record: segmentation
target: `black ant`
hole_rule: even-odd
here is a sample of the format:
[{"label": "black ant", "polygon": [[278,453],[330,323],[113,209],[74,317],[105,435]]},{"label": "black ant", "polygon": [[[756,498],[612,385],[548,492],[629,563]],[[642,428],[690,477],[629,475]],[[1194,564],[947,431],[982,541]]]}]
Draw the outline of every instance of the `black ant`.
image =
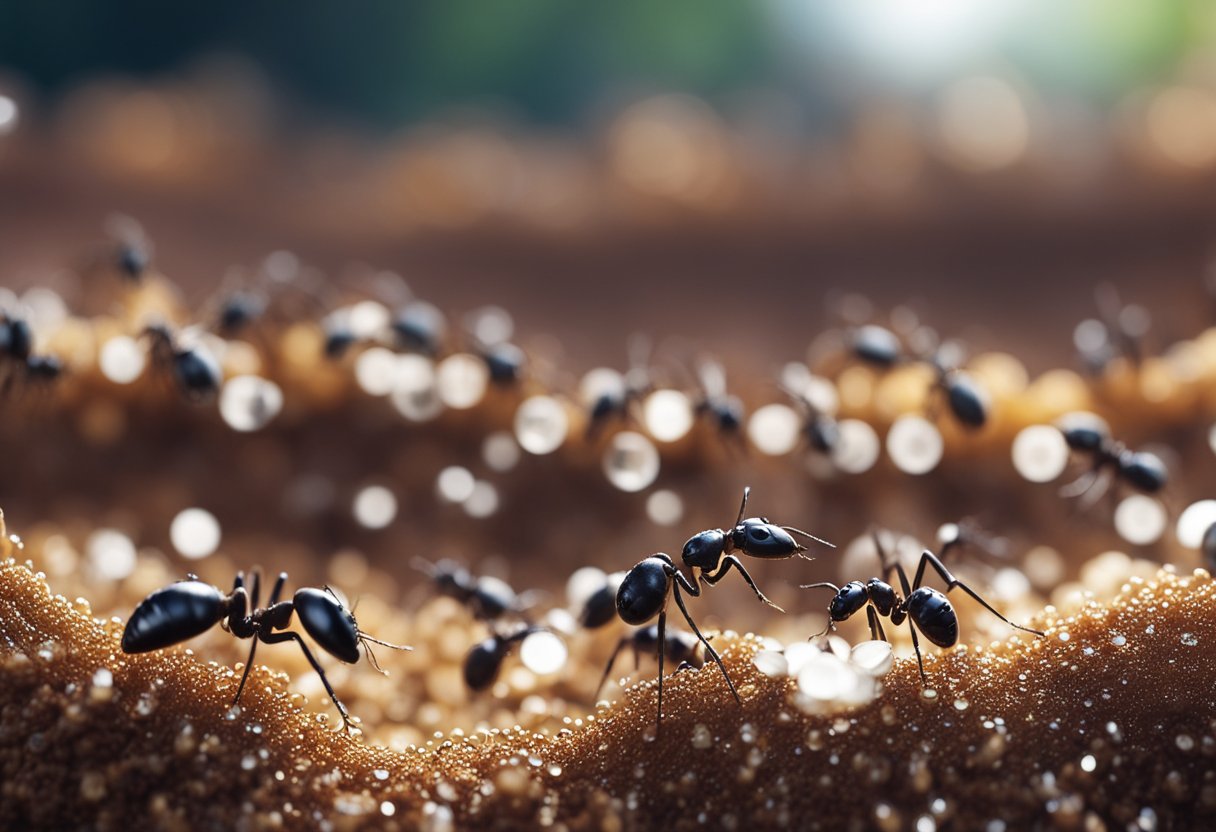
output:
[{"label": "black ant", "polygon": [[[838,622],[845,621],[865,607],[871,636],[875,640],[887,640],[879,619],[884,616],[897,626],[907,619],[923,685],[928,685],[919,645],[918,630],[932,643],[942,648],[949,648],[957,644],[959,633],[958,616],[945,594],[958,587],[1003,621],[1016,629],[1044,637],[1046,633],[1011,622],[968,586],[954,577],[938,557],[928,550],[923,550],[914,581],[910,586],[906,573],[898,559],[884,566],[884,580],[876,577],[864,582],[852,581],[840,587],[828,582],[804,585],[803,588],[829,588],[836,593],[828,607],[829,623],[821,635],[825,635],[833,630]],[[926,567],[931,567],[947,584],[945,593],[923,585]],[[892,571],[898,576],[903,596],[893,588],[888,581]],[[875,536],[880,555],[885,560],[881,546]]]},{"label": "black ant", "polygon": [[198,402],[210,400],[218,391],[222,378],[222,370],[212,354],[203,345],[183,346],[177,336],[165,324],[153,324],[145,328],[144,335],[150,339],[152,359],[162,367],[167,368],[180,391],[189,401]]},{"label": "black ant", "polygon": [[215,329],[217,333],[225,337],[231,337],[239,334],[265,314],[268,307],[267,299],[259,294],[242,290],[235,290],[224,298],[216,315]]},{"label": "black ant", "polygon": [[[633,651],[635,662],[635,670],[640,668],[640,658],[642,654],[660,649],[659,632],[657,624],[638,628],[620,638],[609,659],[596,690],[597,697],[605,685],[621,651],[628,647]],[[677,664],[677,673],[687,669],[700,669],[704,664],[704,659],[699,653],[700,642],[693,634],[678,630],[667,630],[661,648],[667,660]]]},{"label": "black ant", "polygon": [[1201,549],[1205,562],[1206,567],[1211,573],[1216,573],[1216,523],[1212,523],[1205,531],[1201,541]]},{"label": "black ant", "polygon": [[825,412],[815,405],[807,395],[795,391],[784,385],[780,385],[782,390],[803,412],[802,434],[811,450],[820,454],[831,454],[838,446],[840,437],[839,422],[830,414]]},{"label": "black ant", "polygon": [[[54,356],[33,354],[33,331],[25,318],[0,311],[0,362],[11,361],[30,383],[47,383],[56,379],[62,374],[63,368],[62,362]],[[2,389],[7,392],[13,382],[13,372],[4,375]]]},{"label": "black ant", "polygon": [[1121,480],[1137,490],[1147,494],[1154,494],[1164,489],[1168,480],[1168,471],[1163,461],[1154,453],[1132,450],[1123,443],[1112,439],[1104,426],[1095,418],[1089,418],[1082,414],[1073,414],[1063,418],[1057,425],[1070,449],[1089,456],[1092,461],[1090,469],[1073,482],[1061,489],[1061,495],[1067,498],[1081,498],[1088,494],[1092,495],[1082,501],[1082,507],[1092,506],[1109,488],[1113,477]]},{"label": "black ant", "polygon": [[486,639],[474,645],[467,654],[463,666],[463,674],[466,687],[475,692],[484,691],[494,684],[500,672],[502,664],[514,646],[534,633],[546,631],[543,627],[528,626],[508,635],[495,633]]},{"label": "black ant", "polygon": [[510,342],[505,341],[488,345],[478,343],[477,353],[486,365],[491,382],[503,386],[508,386],[516,383],[522,378],[527,362],[527,355],[521,348]]},{"label": "black ant", "polygon": [[703,359],[696,364],[696,375],[700,393],[695,405],[695,411],[698,415],[707,417],[722,435],[736,438],[740,437],[744,422],[744,405],[739,397],[728,392],[725,371],[719,362],[707,359]]},{"label": "black ant", "polygon": [[654,389],[649,366],[650,341],[645,336],[635,335],[629,339],[628,347],[630,362],[629,370],[619,379],[593,391],[587,404],[588,420],[586,431],[587,438],[595,438],[610,418],[628,419],[633,405]]},{"label": "black ant", "polygon": [[252,571],[252,592],[246,589],[244,572],[238,572],[230,594],[193,576],[151,593],[135,608],[124,629],[121,645],[124,654],[143,653],[171,646],[199,635],[218,623],[236,637],[253,639],[233,704],[238,703],[252,667],[258,641],[272,644],[295,641],[318,676],[338,710],[348,731],[353,727],[347,710],[337,696],[326,676],[299,633],[288,630],[294,612],[305,631],[327,652],[345,663],[352,664],[359,660],[361,646],[377,671],[383,672],[369,646],[368,642],[400,650],[413,649],[377,639],[360,630],[353,615],[330,588],[300,587],[289,601],[279,601],[287,578],[287,573],[279,573],[266,607],[260,607],[260,572]]},{"label": "black ant", "polygon": [[870,324],[857,327],[849,333],[849,348],[854,357],[863,362],[880,369],[890,369],[905,360],[904,348],[899,336],[889,329],[876,324]]},{"label": "black ant", "polygon": [[598,629],[606,625],[616,617],[616,595],[619,588],[621,575],[618,573],[614,575],[605,575],[603,583],[585,597],[575,617],[581,627],[588,629]]},{"label": "black ant", "polygon": [[981,428],[987,423],[989,405],[987,394],[971,375],[959,368],[955,362],[948,361],[941,350],[937,350],[924,360],[931,366],[937,375],[935,387],[944,393],[947,405],[956,420],[966,428],[975,429]]},{"label": "black ant", "polygon": [[705,530],[689,538],[684,545],[681,555],[684,565],[693,576],[693,583],[697,588],[693,595],[700,595],[699,579],[712,586],[718,583],[734,566],[761,601],[777,609],[782,610],[762,593],[740,560],[734,555],[735,551],[754,558],[767,560],[784,559],[796,556],[805,557],[806,547],[794,540],[793,533],[831,548],[832,544],[796,528],[774,524],[764,517],[743,518],[751,488],[745,486],[736,521],[730,530],[718,529]]},{"label": "black ant", "polygon": [[423,301],[413,301],[401,308],[392,323],[392,329],[396,333],[399,344],[405,349],[431,357],[435,356],[442,350],[444,337],[447,331],[447,320],[439,309],[431,304]]},{"label": "black ant", "polygon": [[[792,538],[793,532],[826,545],[831,545],[799,530],[770,523],[766,518],[742,518],[751,488],[745,487],[738,515],[732,530],[713,529],[700,532],[687,541],[682,552],[683,562],[693,576],[691,580],[678,569],[669,554],[657,553],[636,564],[625,576],[617,592],[616,604],[619,617],[628,624],[638,626],[658,617],[657,645],[665,645],[666,605],[672,595],[692,630],[721,671],[734,698],[739,702],[739,696],[720,657],[701,633],[684,604],[682,591],[699,598],[703,590],[700,580],[711,586],[720,581],[732,567],[736,568],[761,601],[779,610],[759,589],[739,559],[732,553],[736,550],[748,556],[764,559],[783,559],[802,554],[807,549]],[[658,649],[659,662],[657,731],[661,729],[664,653]]]},{"label": "black ant", "polygon": [[532,604],[531,593],[518,594],[502,580],[489,576],[475,576],[464,567],[452,560],[444,559],[433,564],[421,558],[414,558],[413,567],[430,578],[440,594],[454,599],[464,606],[478,620],[488,622],[498,620],[508,613],[520,614]]},{"label": "black ant", "polygon": [[128,216],[114,215],[108,219],[106,225],[109,236],[114,240],[113,265],[124,278],[134,283],[139,283],[151,268],[152,256],[152,246],[144,230],[138,221]]}]

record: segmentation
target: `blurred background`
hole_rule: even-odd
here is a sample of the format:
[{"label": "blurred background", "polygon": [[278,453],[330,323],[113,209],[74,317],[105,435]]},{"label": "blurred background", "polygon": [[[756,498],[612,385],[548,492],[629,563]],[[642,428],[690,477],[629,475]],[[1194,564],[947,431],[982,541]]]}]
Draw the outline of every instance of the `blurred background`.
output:
[{"label": "blurred background", "polygon": [[105,216],[121,210],[145,224],[162,269],[203,299],[230,267],[285,247],[332,275],[356,259],[401,272],[418,293],[449,309],[498,302],[514,311],[522,330],[555,334],[575,365],[624,357],[623,339],[632,330],[692,336],[775,366],[834,320],[828,292],[841,288],[870,295],[880,307],[917,299],[928,322],[984,348],[1014,349],[1034,371],[1070,361],[1072,324],[1094,312],[1092,284],[1108,279],[1155,312],[1160,343],[1194,332],[1211,318],[1202,278],[1211,245],[1216,160],[1216,8],[1200,0],[1027,0],[870,0],[809,4],[793,0],[570,3],[536,0],[507,4],[366,2],[353,10],[317,0],[280,4],[223,0],[192,8],[138,0],[115,4],[57,0],[0,5],[0,285],[51,283],[82,247],[99,239]]}]

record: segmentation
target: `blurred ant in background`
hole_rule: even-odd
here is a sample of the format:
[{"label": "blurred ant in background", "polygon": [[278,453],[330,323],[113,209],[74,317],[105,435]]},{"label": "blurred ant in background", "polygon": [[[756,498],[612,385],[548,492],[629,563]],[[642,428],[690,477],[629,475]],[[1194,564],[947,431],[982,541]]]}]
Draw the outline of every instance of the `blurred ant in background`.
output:
[{"label": "blurred ant in background", "polygon": [[700,641],[691,633],[678,630],[667,630],[664,634],[663,645],[659,644],[659,628],[657,624],[638,628],[620,638],[609,659],[596,690],[597,699],[607,681],[620,653],[628,647],[634,654],[635,671],[640,670],[641,654],[662,651],[666,660],[677,665],[677,673],[687,669],[700,669],[704,664],[704,657],[700,652]]},{"label": "blurred ant in background", "polygon": [[651,344],[649,338],[637,333],[628,340],[629,368],[624,374],[600,374],[593,371],[583,379],[582,399],[587,410],[586,438],[592,439],[599,435],[610,420],[628,421],[631,417],[634,406],[654,388],[649,363]]},{"label": "blurred ant in background", "polygon": [[495,633],[472,647],[466,655],[462,668],[464,681],[470,691],[481,692],[491,687],[499,676],[503,663],[514,647],[532,635],[539,632],[549,632],[545,627],[526,626],[508,634]]},{"label": "blurred ant in background", "polygon": [[175,332],[165,323],[153,323],[145,328],[143,334],[150,342],[150,352],[153,363],[167,372],[184,398],[194,403],[201,403],[213,399],[218,392],[223,377],[220,365],[207,347],[203,343],[187,344],[181,332]]},{"label": "blurred ant in background", "polygon": [[520,616],[535,602],[535,593],[517,593],[503,580],[490,576],[476,576],[457,562],[447,559],[432,563],[420,558],[414,558],[413,567],[430,578],[439,594],[454,599],[468,610],[475,619],[485,622],[495,622],[509,614]]},{"label": "blurred ant in background", "polygon": [[0,309],[0,395],[7,395],[18,380],[34,385],[50,383],[59,378],[64,369],[61,362],[56,356],[33,354],[34,333],[27,319],[17,314]]},{"label": "blurred ant in background", "polygon": [[1132,450],[1125,444],[1110,437],[1106,425],[1094,415],[1075,412],[1062,418],[1056,423],[1070,450],[1090,459],[1091,467],[1076,480],[1061,489],[1060,494],[1066,498],[1079,500],[1079,507],[1083,510],[1093,506],[1110,488],[1112,482],[1122,482],[1145,494],[1156,494],[1164,489],[1168,481],[1168,471],[1161,458],[1150,452]]},{"label": "blurred ant in background", "polygon": [[741,398],[728,392],[725,369],[719,361],[703,357],[695,363],[695,376],[698,388],[698,394],[694,406],[695,412],[698,416],[708,419],[720,435],[738,444],[743,445],[742,434],[745,416],[745,410]]}]

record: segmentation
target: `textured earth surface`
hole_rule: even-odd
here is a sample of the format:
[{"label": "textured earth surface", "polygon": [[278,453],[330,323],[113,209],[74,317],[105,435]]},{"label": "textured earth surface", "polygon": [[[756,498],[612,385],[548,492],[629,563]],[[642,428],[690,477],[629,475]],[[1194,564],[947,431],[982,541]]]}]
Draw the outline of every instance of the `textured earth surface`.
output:
[{"label": "textured earth surface", "polygon": [[151,822],[164,829],[396,828],[706,828],[1125,829],[1210,828],[1216,821],[1216,666],[1208,655],[1216,636],[1216,597],[1210,575],[1161,572],[1152,581],[1131,578],[1118,597],[1061,618],[1049,607],[1035,622],[1048,636],[958,648],[925,658],[933,693],[922,690],[913,660],[898,660],[876,702],[850,712],[812,716],[789,704],[794,682],[762,675],[752,664],[759,640],[723,635],[724,656],[744,702],[734,705],[714,667],[670,677],[662,735],[654,738],[654,683],[634,686],[620,702],[551,732],[506,731],[442,736],[403,753],[378,746],[376,736],[347,737],[288,692],[285,677],[257,667],[239,709],[229,707],[236,680],[233,668],[204,662],[185,649],[124,657],[118,647],[122,622],[95,620],[86,601],[58,598],[29,566],[10,560],[0,563],[0,819],[2,828],[131,828]]}]

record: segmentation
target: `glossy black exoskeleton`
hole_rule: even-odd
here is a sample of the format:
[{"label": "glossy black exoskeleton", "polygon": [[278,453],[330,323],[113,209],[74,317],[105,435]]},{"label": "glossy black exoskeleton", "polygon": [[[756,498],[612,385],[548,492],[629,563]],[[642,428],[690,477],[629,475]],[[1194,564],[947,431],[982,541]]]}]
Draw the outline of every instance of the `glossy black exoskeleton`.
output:
[{"label": "glossy black exoskeleton", "polygon": [[904,348],[899,337],[893,331],[878,325],[871,324],[861,326],[852,331],[849,338],[850,350],[857,359],[881,369],[889,369],[904,360]]},{"label": "glossy black exoskeleton", "polygon": [[719,362],[706,359],[698,362],[696,370],[699,392],[695,405],[695,412],[709,420],[723,436],[740,439],[746,413],[742,401],[739,397],[728,392],[725,371]]},{"label": "glossy black exoskeleton", "polygon": [[1163,461],[1155,454],[1144,451],[1135,451],[1110,437],[1104,425],[1098,419],[1087,414],[1071,414],[1058,421],[1057,426],[1071,450],[1089,456],[1091,461],[1090,469],[1073,482],[1061,489],[1061,495],[1070,498],[1083,498],[1081,505],[1086,508],[1096,502],[1110,487],[1112,480],[1120,481],[1145,494],[1156,494],[1164,489],[1168,481],[1168,471]]},{"label": "glossy black exoskeleton", "polygon": [[[829,582],[810,584],[803,588],[828,588],[836,593],[828,607],[829,623],[823,634],[833,630],[836,624],[850,618],[865,607],[872,639],[887,640],[879,618],[888,618],[896,627],[907,620],[923,684],[928,684],[919,645],[918,632],[939,647],[948,648],[957,643],[959,632],[958,616],[945,594],[958,587],[1003,621],[1016,629],[1044,637],[1043,632],[1013,623],[995,609],[976,592],[953,576],[937,556],[926,549],[922,554],[914,580],[910,586],[902,565],[896,560],[883,568],[886,580],[875,577],[865,582],[853,581],[839,587]],[[945,593],[923,585],[926,567],[931,567],[946,583]],[[889,582],[892,571],[898,576],[902,593],[896,591]]]},{"label": "glossy black exoskeleton", "polygon": [[661,646],[659,640],[659,630],[657,625],[650,625],[636,629],[619,640],[608,661],[596,691],[598,695],[603,688],[621,651],[629,647],[634,654],[635,670],[640,669],[640,659],[642,654],[662,650],[665,659],[677,665],[677,672],[688,669],[699,669],[704,665],[704,659],[699,652],[700,642],[693,634],[678,630],[667,630]]},{"label": "glossy black exoskeleton", "polygon": [[151,354],[154,362],[168,371],[178,389],[187,400],[198,403],[211,400],[218,392],[222,379],[222,371],[219,364],[209,350],[201,344],[186,346],[181,345],[172,331],[164,324],[153,324],[144,329],[144,335],[151,341]]},{"label": "glossy black exoskeleton", "polygon": [[[700,631],[687,609],[683,596],[684,591],[695,597],[701,595],[701,589],[680,572],[668,554],[657,553],[642,560],[627,572],[618,589],[616,597],[617,614],[625,623],[636,626],[644,625],[657,617],[656,645],[666,645],[666,611],[668,600],[674,596],[677,606],[697,639],[703,644],[707,654],[718,666],[736,703],[741,700],[719,655]],[[658,699],[656,737],[661,730],[665,651],[658,649]]]},{"label": "glossy black exoskeleton", "polygon": [[1202,538],[1200,550],[1203,556],[1205,568],[1211,573],[1216,574],[1216,523],[1212,523],[1206,530]]},{"label": "glossy black exoskeleton", "polygon": [[509,613],[518,615],[525,611],[531,603],[528,593],[518,594],[505,582],[491,576],[477,576],[455,561],[444,559],[433,564],[421,558],[415,558],[413,565],[416,569],[429,577],[440,594],[454,599],[464,606],[478,620],[489,622],[498,620]]},{"label": "glossy black exoskeleton", "polygon": [[533,634],[545,630],[541,627],[526,627],[510,634],[495,634],[474,645],[466,655],[463,667],[463,675],[466,686],[472,691],[479,692],[488,689],[496,680],[500,672],[502,664],[514,646]]},{"label": "glossy black exoskeleton", "polygon": [[735,555],[736,551],[753,558],[769,560],[803,556],[807,548],[794,540],[794,534],[827,546],[831,544],[796,528],[774,524],[764,517],[743,518],[751,487],[745,487],[736,520],[731,529],[708,529],[693,536],[684,544],[681,554],[682,561],[693,577],[692,581],[700,590],[700,580],[711,586],[719,582],[733,566],[761,601],[777,609],[781,609],[761,592],[742,563]]},{"label": "glossy black exoskeleton", "polygon": [[58,357],[33,354],[34,337],[32,328],[26,319],[0,310],[0,393],[7,393],[17,380],[22,379],[32,384],[44,384],[55,380],[62,374],[63,366]]},{"label": "glossy black exoskeleton", "polygon": [[352,727],[349,714],[330,684],[322,668],[298,632],[287,630],[294,614],[307,634],[324,650],[345,663],[358,662],[361,646],[375,668],[381,670],[368,644],[372,643],[403,650],[413,649],[377,639],[360,630],[354,617],[331,589],[299,588],[291,600],[280,601],[287,576],[284,572],[278,576],[266,607],[260,607],[260,573],[254,570],[251,589],[246,589],[244,573],[238,573],[231,592],[227,594],[193,576],[152,593],[139,604],[129,618],[123,632],[121,648],[127,654],[143,653],[167,647],[192,638],[219,624],[238,638],[253,640],[234,701],[238,703],[252,667],[258,641],[271,644],[295,641],[318,676],[340,714],[347,729]]}]

